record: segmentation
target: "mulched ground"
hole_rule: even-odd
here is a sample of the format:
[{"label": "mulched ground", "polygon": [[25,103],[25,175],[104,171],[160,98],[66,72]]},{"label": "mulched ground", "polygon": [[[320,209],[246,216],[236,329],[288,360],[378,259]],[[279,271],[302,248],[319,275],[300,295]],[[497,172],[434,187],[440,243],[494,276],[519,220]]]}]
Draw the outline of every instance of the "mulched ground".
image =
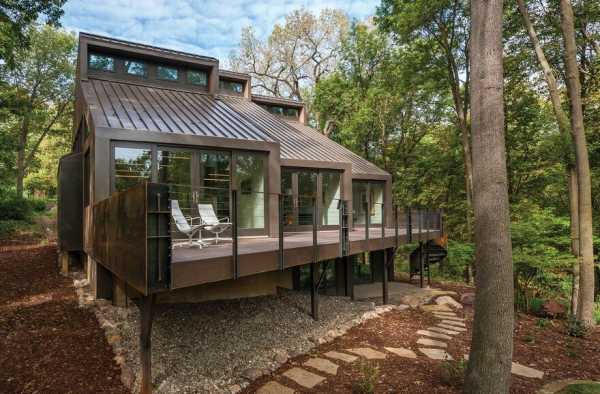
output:
[{"label": "mulched ground", "polygon": [[0,336],[0,393],[127,393],[120,380],[120,370],[113,359],[114,355],[92,312],[79,308],[71,280],[57,274],[56,245],[52,245],[38,248],[1,252],[0,257]]},{"label": "mulched ground", "polygon": [[[598,379],[600,375],[600,365],[597,361],[600,350],[600,330],[583,339],[566,336],[565,321],[555,320],[543,327],[538,326],[538,318],[520,314],[516,324],[514,361],[542,370],[546,373],[543,380],[523,378],[513,375],[511,393],[534,393],[546,383],[564,378],[587,379]],[[437,320],[432,315],[416,310],[391,311],[381,318],[372,320],[352,329],[345,335],[315,349],[310,354],[293,358],[270,376],[265,376],[252,383],[243,393],[251,393],[270,380],[276,380],[300,393],[350,393],[355,382],[361,379],[362,374],[360,362],[349,364],[335,361],[340,367],[336,377],[328,376],[327,380],[312,390],[308,390],[281,376],[282,372],[294,366],[299,366],[309,358],[321,355],[330,350],[342,351],[349,348],[365,346],[380,348],[384,346],[418,349],[416,331],[436,324]],[[443,378],[442,362],[427,359],[421,353],[416,360],[397,357],[388,353],[388,357],[384,360],[370,362],[380,370],[374,393],[461,393],[461,388],[453,385]],[[455,336],[449,343],[448,352],[456,358],[468,353],[473,314],[473,309],[469,307],[457,314],[466,318],[467,332]],[[460,293],[471,292],[471,288],[458,285],[435,285]],[[311,371],[324,375],[315,369]],[[311,370],[308,366],[303,369]]]}]

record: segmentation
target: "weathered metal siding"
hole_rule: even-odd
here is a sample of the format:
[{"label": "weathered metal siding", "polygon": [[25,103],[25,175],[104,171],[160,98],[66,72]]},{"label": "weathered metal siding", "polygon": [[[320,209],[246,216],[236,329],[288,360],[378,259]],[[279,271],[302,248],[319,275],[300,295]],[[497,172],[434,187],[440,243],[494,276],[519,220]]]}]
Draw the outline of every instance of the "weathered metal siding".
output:
[{"label": "weathered metal siding", "polygon": [[59,246],[61,251],[83,251],[83,245],[83,153],[72,153],[61,158],[59,163],[58,182],[58,218],[57,216]]},{"label": "weathered metal siding", "polygon": [[91,79],[87,81],[81,81],[81,87],[97,128],[102,127],[194,135],[258,141],[272,141],[268,135],[223,103],[209,95],[180,90],[168,89],[138,85],[133,83]]}]

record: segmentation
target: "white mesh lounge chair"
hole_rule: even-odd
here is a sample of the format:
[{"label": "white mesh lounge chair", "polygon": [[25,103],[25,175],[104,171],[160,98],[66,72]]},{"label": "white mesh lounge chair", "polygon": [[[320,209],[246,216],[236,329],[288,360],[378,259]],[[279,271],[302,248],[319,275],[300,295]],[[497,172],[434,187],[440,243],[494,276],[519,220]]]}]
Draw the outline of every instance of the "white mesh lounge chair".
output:
[{"label": "white mesh lounge chair", "polygon": [[222,218],[218,219],[213,208],[213,204],[198,204],[198,209],[202,224],[204,229],[215,234],[215,244],[218,244],[219,234],[229,228],[232,224],[227,217]]},{"label": "white mesh lounge chair", "polygon": [[[194,245],[192,239],[194,235],[200,231],[203,226],[201,223],[196,225],[190,224],[186,218],[183,214],[179,205],[178,200],[171,200],[171,213],[178,231],[184,234],[188,237],[188,244],[190,247]],[[200,219],[199,217],[197,218],[191,218],[191,224],[195,220]],[[202,242],[199,240],[198,244],[201,248]]]}]

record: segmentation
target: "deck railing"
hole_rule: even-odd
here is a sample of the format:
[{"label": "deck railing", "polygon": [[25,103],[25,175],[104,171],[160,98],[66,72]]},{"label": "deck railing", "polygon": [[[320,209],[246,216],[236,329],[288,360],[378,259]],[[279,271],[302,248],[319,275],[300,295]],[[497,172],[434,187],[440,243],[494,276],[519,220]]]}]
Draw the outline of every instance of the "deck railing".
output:
[{"label": "deck railing", "polygon": [[[221,248],[231,247],[231,277],[236,279],[249,273],[240,271],[240,246],[244,247],[244,237],[248,236],[248,227],[256,223],[253,212],[248,212],[248,207],[260,210],[261,203],[265,210],[276,203],[276,214],[279,218],[274,226],[267,223],[268,214],[257,222],[270,232],[270,239],[278,238],[276,243],[277,263],[274,269],[283,270],[299,264],[298,258],[286,251],[288,241],[300,231],[312,234],[312,241],[303,246],[313,247],[308,263],[335,257],[344,257],[359,251],[396,248],[404,242],[422,241],[428,238],[430,232],[443,232],[442,210],[432,210],[391,206],[391,213],[383,203],[365,203],[359,219],[355,221],[357,213],[349,209],[351,202],[338,198],[328,199],[326,205],[319,201],[316,195],[300,196],[306,200],[310,199],[310,206],[301,206],[304,221],[301,226],[289,227],[290,221],[298,220],[300,207],[285,203],[289,195],[258,192],[231,190],[227,201],[222,201],[224,193],[214,197],[219,199],[219,216],[229,213],[230,226],[224,236],[220,238]],[[93,257],[144,295],[170,288],[170,270],[172,247],[179,241],[184,245],[189,241],[179,235],[171,216],[170,203],[175,195],[188,218],[197,217],[197,203],[199,195],[206,196],[206,191],[191,188],[188,195],[178,188],[176,193],[171,193],[172,186],[165,184],[146,183],[112,195],[94,206],[94,228]],[[324,254],[319,251],[325,246],[319,239],[325,231],[338,231],[338,252],[332,254],[331,246]],[[206,234],[195,242],[207,241]],[[328,234],[326,244],[331,245],[331,235]],[[307,226],[306,219],[312,215],[311,223]],[[296,261],[286,262],[286,257]]]}]

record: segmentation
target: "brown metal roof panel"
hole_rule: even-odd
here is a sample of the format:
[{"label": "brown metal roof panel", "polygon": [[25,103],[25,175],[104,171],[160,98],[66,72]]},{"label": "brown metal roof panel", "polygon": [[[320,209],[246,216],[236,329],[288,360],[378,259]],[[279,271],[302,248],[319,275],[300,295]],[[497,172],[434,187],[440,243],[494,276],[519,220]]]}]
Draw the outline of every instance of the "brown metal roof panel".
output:
[{"label": "brown metal roof panel", "polygon": [[146,86],[126,82],[91,79],[87,81],[81,81],[82,91],[96,124],[100,126],[125,129],[167,132],[215,137],[273,142],[269,134],[259,127],[219,100],[205,94]]}]

